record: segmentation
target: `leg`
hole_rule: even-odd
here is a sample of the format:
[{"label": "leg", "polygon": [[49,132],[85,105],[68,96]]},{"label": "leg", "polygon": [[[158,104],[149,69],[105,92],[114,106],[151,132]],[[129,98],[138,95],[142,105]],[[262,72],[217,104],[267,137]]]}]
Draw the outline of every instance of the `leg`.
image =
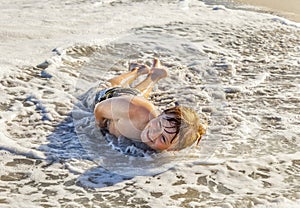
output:
[{"label": "leg", "polygon": [[[161,67],[160,61],[158,59],[154,59],[153,64],[153,66],[150,72],[146,78],[145,80],[144,80],[136,86],[134,87],[137,89],[143,93],[144,97],[148,98],[150,93],[151,93],[155,84],[161,79],[167,77],[167,70]],[[158,68],[159,67],[161,68]]]},{"label": "leg", "polygon": [[108,80],[108,82],[110,82],[112,86],[112,87],[117,86],[127,87],[139,76],[144,74],[148,74],[150,69],[149,68],[147,65],[133,63],[132,65],[131,63],[129,67],[130,71],[126,73],[125,73],[113,78]]}]

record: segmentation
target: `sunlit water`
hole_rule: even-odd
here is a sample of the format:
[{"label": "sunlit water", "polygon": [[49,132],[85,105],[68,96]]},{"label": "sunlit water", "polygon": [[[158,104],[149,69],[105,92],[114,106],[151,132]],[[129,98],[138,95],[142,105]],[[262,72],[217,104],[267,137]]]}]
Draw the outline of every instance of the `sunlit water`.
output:
[{"label": "sunlit water", "polygon": [[[138,29],[132,33],[118,39],[107,46],[100,49],[91,57],[92,61],[83,67],[80,74],[81,78],[78,82],[81,90],[85,82],[96,81],[94,85],[105,82],[108,78],[126,71],[131,61],[146,61],[149,65],[153,57],[160,57],[164,65],[168,66],[169,76],[166,80],[160,82],[149,99],[162,110],[168,107],[174,106],[176,102],[193,108],[204,115],[201,109],[215,107],[221,109],[221,102],[210,98],[210,94],[212,90],[216,93],[225,94],[221,91],[217,92],[218,84],[217,76],[208,74],[203,68],[209,69],[209,59],[191,42],[182,38],[163,33],[164,28],[160,33],[155,27],[149,27]],[[93,159],[103,166],[111,171],[121,174],[130,176],[141,175],[152,175],[166,170],[181,162],[207,162],[207,159],[213,154],[218,141],[217,136],[206,142],[199,148],[195,148],[182,151],[178,153],[172,153],[168,152],[157,154],[143,154],[143,151],[133,147],[120,149],[121,154],[117,153],[116,149],[120,148],[118,145],[107,145],[109,138],[105,139],[98,129],[95,129],[94,119],[93,114],[87,119],[86,113],[93,110],[88,103],[90,100],[94,101],[95,89],[91,89],[82,95],[76,110],[73,111],[77,132],[80,136],[80,142]],[[123,156],[127,152],[136,157]],[[205,82],[202,77],[206,77]],[[202,98],[198,102],[197,98]],[[142,159],[140,156],[147,157]],[[90,127],[94,128],[92,132]],[[185,94],[190,91],[189,95]],[[85,99],[86,96],[91,98]]]},{"label": "sunlit water", "polygon": [[[300,33],[298,25],[274,16],[236,10],[230,10],[223,6],[208,6],[199,1],[120,1],[98,1],[86,2],[68,1],[65,6],[78,12],[82,10],[94,18],[87,22],[76,23],[83,28],[90,23],[90,30],[99,26],[94,13],[99,10],[107,23],[116,10],[125,17],[111,20],[112,30],[117,34],[99,43],[81,44],[74,43],[69,47],[54,49],[54,56],[36,67],[22,67],[6,74],[0,82],[4,97],[1,106],[1,134],[0,207],[23,207],[23,203],[30,207],[234,207],[296,207],[300,197],[299,188],[300,157],[299,152],[300,96],[299,73],[300,47]],[[197,112],[205,114],[209,120],[209,129],[198,147],[193,147],[181,152],[153,154],[140,157],[123,154],[107,141],[94,126],[92,110],[82,101],[91,87],[127,70],[129,62],[142,61],[150,64],[153,57],[159,57],[169,71],[169,77],[159,83],[150,98],[160,110],[173,105],[175,101],[194,108]],[[151,17],[147,18],[137,11],[154,6]],[[132,11],[136,17],[130,21],[125,19],[126,11]],[[57,2],[44,8],[64,6]],[[32,1],[27,7],[34,7]],[[65,15],[73,14],[66,10]],[[120,32],[121,27],[127,28]]]}]

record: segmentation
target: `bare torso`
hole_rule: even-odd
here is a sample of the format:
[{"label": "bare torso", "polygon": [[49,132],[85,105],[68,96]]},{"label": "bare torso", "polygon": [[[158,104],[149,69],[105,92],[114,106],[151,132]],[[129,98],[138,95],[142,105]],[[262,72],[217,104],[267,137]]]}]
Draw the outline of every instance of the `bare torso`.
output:
[{"label": "bare torso", "polygon": [[[150,120],[157,117],[158,113],[155,107],[149,101],[142,97],[136,96],[121,96],[119,97],[111,98],[101,102],[96,105],[94,111],[95,115],[96,123],[101,127],[107,127],[110,133],[116,136],[122,135],[129,138],[140,141],[141,139],[141,133]],[[105,126],[106,123],[109,125]],[[108,120],[110,122],[106,122]]]}]

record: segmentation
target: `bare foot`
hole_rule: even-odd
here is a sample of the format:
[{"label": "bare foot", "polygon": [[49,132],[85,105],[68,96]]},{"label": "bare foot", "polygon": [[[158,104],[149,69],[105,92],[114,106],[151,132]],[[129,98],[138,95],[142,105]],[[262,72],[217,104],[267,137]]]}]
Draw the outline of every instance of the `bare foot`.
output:
[{"label": "bare foot", "polygon": [[153,61],[152,69],[153,68],[161,68],[162,66],[160,60],[158,58],[154,58]]},{"label": "bare foot", "polygon": [[130,63],[129,67],[129,71],[132,71],[137,70],[137,74],[139,75],[148,74],[150,71],[150,67],[144,64],[134,63]]},{"label": "bare foot", "polygon": [[151,80],[153,81],[157,81],[168,76],[168,74],[167,69],[163,68],[152,68],[150,74],[151,72]]}]

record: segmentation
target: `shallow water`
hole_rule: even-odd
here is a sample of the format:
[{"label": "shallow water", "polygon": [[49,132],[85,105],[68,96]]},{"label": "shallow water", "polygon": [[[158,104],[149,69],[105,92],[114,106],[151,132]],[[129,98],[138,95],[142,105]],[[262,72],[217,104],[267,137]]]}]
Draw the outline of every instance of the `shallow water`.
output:
[{"label": "shallow water", "polygon": [[[8,19],[11,12],[23,9],[19,16],[25,22],[31,22],[31,28],[14,21],[6,34],[2,29],[0,35],[7,38],[6,49],[14,42],[21,44],[25,58],[18,58],[19,50],[3,54],[0,87],[2,97],[0,105],[1,115],[0,153],[2,157],[0,173],[0,207],[60,207],[280,207],[297,207],[300,199],[299,185],[300,159],[299,149],[300,99],[299,71],[300,57],[300,30],[297,24],[278,17],[249,11],[231,10],[223,6],[206,5],[198,1],[75,1],[71,0],[63,3],[59,1],[49,3],[29,1],[1,4],[3,20]],[[159,57],[169,70],[169,77],[158,85],[150,98],[160,109],[174,105],[174,101],[192,107],[209,118],[210,126],[199,146],[177,153],[165,153],[141,157],[133,157],[120,153],[105,141],[94,126],[92,111],[83,104],[80,98],[85,95],[90,87],[127,70],[129,61],[143,61],[149,63],[153,57]],[[49,45],[56,45],[52,55],[43,52],[41,57],[47,57],[45,62],[39,61],[37,67],[33,60],[38,60],[38,51],[50,51]],[[33,57],[27,58],[26,51],[31,51]],[[150,15],[144,14],[149,8],[153,8]],[[51,14],[49,18],[44,20],[44,14]]]},{"label": "shallow water", "polygon": [[[95,85],[105,82],[105,80],[113,75],[126,71],[131,60],[138,61],[146,60],[151,63],[151,57],[160,57],[164,65],[168,66],[169,73],[169,77],[158,85],[150,98],[161,110],[174,105],[175,101],[183,105],[195,108],[201,114],[201,108],[211,105],[210,97],[204,91],[214,90],[219,85],[216,82],[217,77],[212,75],[208,75],[204,84],[201,80],[201,73],[200,68],[208,67],[208,58],[191,42],[179,37],[163,34],[164,28],[160,28],[160,32],[154,27],[149,27],[145,28],[138,28],[133,33],[118,39],[106,47],[97,50],[91,58],[91,61],[82,68],[78,84],[82,91],[84,83],[94,79],[96,80]],[[73,112],[74,121],[77,128],[77,133],[83,137],[80,139],[81,143],[88,152],[94,161],[99,161],[99,164],[113,172],[128,176],[145,175],[153,175],[164,171],[175,165],[171,161],[177,161],[175,163],[201,161],[205,162],[212,154],[217,138],[211,139],[207,147],[197,151],[182,151],[179,153],[145,154],[146,158],[139,158],[125,157],[117,153],[112,148],[103,137],[98,130],[94,131],[89,130],[95,125],[93,116],[92,114],[87,122],[86,112],[91,111],[90,105],[85,103],[87,100],[81,100]],[[94,98],[95,90],[90,90],[81,96],[91,96],[93,102]],[[137,151],[134,155],[143,155],[140,150],[133,148],[130,152]],[[201,102],[195,102],[196,97],[202,98]],[[187,90],[191,92],[191,95],[186,95]],[[92,143],[90,138],[97,138]],[[128,148],[120,151],[126,152]],[[120,148],[117,146],[113,146],[113,148]]]}]

